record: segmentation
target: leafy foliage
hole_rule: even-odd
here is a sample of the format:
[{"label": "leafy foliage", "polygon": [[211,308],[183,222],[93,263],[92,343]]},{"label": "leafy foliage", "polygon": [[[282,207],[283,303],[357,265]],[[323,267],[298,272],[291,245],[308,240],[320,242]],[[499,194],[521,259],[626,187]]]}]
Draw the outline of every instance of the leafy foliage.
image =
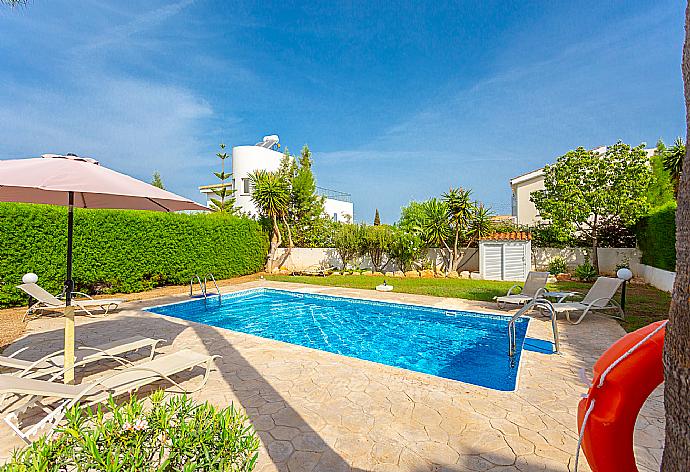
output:
[{"label": "leafy foliage", "polygon": [[388,225],[371,226],[363,225],[364,232],[362,253],[365,253],[369,256],[375,271],[381,271],[388,263],[389,259],[384,262],[384,256],[388,255],[390,257],[389,251],[391,243],[393,242],[393,231],[392,227]]},{"label": "leafy foliage", "polygon": [[232,173],[227,173],[224,171],[225,161],[231,156],[225,151],[226,145],[222,143],[220,145],[220,151],[216,155],[221,161],[221,172],[214,172],[214,175],[219,179],[220,183],[218,187],[213,189],[213,193],[220,198],[211,198],[211,208],[218,212],[230,213],[232,214],[237,213],[238,210],[235,206],[236,202],[236,198],[233,196],[235,191],[232,187],[232,180],[229,184],[226,180],[232,177]]},{"label": "leafy foliage", "polygon": [[354,258],[360,254],[364,246],[364,230],[363,226],[355,224],[340,224],[335,232],[333,239],[335,249],[342,262],[342,268],[344,271]]},{"label": "leafy foliage", "polygon": [[654,207],[665,205],[667,203],[675,200],[674,191],[674,184],[671,176],[669,172],[665,167],[664,162],[667,151],[666,147],[662,140],[657,141],[657,150],[650,159],[651,167],[651,177],[649,187],[647,193],[647,199],[651,206]]},{"label": "leafy foliage", "polygon": [[686,150],[685,143],[681,137],[677,137],[673,146],[668,149],[664,154],[664,159],[663,161],[665,170],[669,172],[673,183],[674,195],[677,195],[678,191],[678,187],[682,170],[683,161],[686,154]]},{"label": "leafy foliage", "polygon": [[471,200],[471,191],[459,188],[451,188],[448,192],[444,193],[441,200],[433,198],[423,202],[410,202],[409,206],[401,208],[401,217],[397,227],[419,236],[425,247],[435,247],[441,249],[445,267],[447,271],[456,270],[466,249],[477,243],[480,238],[493,231],[494,225],[491,219],[492,213],[480,203]]},{"label": "leafy foliage", "polygon": [[105,407],[100,404],[94,413],[89,409],[74,407],[67,413],[65,426],[58,429],[52,438],[42,437],[24,449],[16,451],[11,461],[1,469],[8,472],[55,471],[73,470],[77,472],[97,470],[104,471],[134,470],[139,471],[185,471],[208,470],[247,472],[253,470],[258,456],[259,440],[248,422],[248,418],[231,405],[219,411],[209,403],[197,404],[185,396],[173,396],[166,400],[162,390],[151,395],[150,409],[134,397],[119,406],[111,398]]},{"label": "leafy foliage", "polygon": [[290,189],[289,182],[283,178],[280,172],[269,172],[265,170],[258,170],[248,175],[253,187],[251,201],[255,204],[260,215],[270,220],[272,230],[269,253],[266,266],[266,270],[270,272],[274,266],[276,249],[282,244],[282,234],[278,224],[279,220],[284,224],[288,235],[289,249],[293,247],[290,227],[287,221],[287,214],[290,202]]},{"label": "leafy foliage", "polygon": [[550,274],[555,275],[562,273],[567,273],[568,268],[565,259],[559,256],[558,256],[550,260],[548,264],[548,270]]},{"label": "leafy foliage", "polygon": [[636,226],[637,240],[638,246],[642,252],[641,262],[651,266],[670,271],[674,271],[676,266],[676,202],[671,202],[663,206],[655,209],[646,216],[640,220]]},{"label": "leafy foliage", "polygon": [[[218,279],[257,272],[261,269],[267,250],[266,236],[256,222],[246,218],[222,214],[183,214],[126,210],[95,210],[75,209],[74,252],[74,278],[78,290],[85,292],[136,292],[163,285],[188,283],[193,274],[213,273]],[[54,294],[61,291],[65,276],[67,209],[63,207],[0,202],[0,306],[20,304],[26,301],[15,286],[20,283],[23,273],[34,272],[39,275],[39,284]]]},{"label": "leafy foliage", "polygon": [[642,144],[634,148],[619,141],[602,153],[587,150],[581,147],[567,153],[559,158],[554,165],[544,167],[545,189],[532,193],[531,198],[543,218],[550,220],[553,226],[567,233],[577,230],[592,240],[594,269],[598,271],[598,260],[596,253],[601,226],[613,224],[631,225],[648,211],[647,192],[651,174],[649,160]]},{"label": "leafy foliage", "polygon": [[153,174],[151,184],[152,185],[158,188],[165,190],[165,187],[161,178],[160,172],[156,171]]},{"label": "leafy foliage", "polygon": [[581,281],[586,282],[590,282],[595,280],[597,276],[597,272],[596,270],[589,260],[585,260],[583,263],[577,266],[575,272],[575,276]]},{"label": "leafy foliage", "polygon": [[304,145],[298,158],[292,157],[286,147],[279,172],[286,181],[290,189],[290,200],[286,220],[293,230],[295,244],[301,247],[309,247],[311,241],[320,239],[324,231],[332,220],[325,215],[324,204],[325,199],[316,193],[316,181],[312,170],[313,160],[309,146]]},{"label": "leafy foliage", "polygon": [[405,271],[409,270],[414,262],[416,262],[423,256],[424,245],[419,235],[396,228],[393,232],[393,236],[388,248],[388,252],[391,258],[397,263],[400,270]]}]

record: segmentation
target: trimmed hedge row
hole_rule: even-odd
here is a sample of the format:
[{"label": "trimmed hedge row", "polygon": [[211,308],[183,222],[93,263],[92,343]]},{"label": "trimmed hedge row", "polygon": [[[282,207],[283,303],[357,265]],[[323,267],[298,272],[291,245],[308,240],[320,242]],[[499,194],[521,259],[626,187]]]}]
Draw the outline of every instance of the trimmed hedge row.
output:
[{"label": "trimmed hedge row", "polygon": [[637,223],[636,227],[638,247],[642,250],[641,263],[669,271],[675,271],[676,259],[675,243],[676,227],[675,223],[676,205],[675,201],[654,209]]},{"label": "trimmed hedge row", "polygon": [[[218,214],[199,214],[195,215],[125,210],[95,210],[75,209],[73,276],[77,290],[90,293],[136,292],[163,285],[188,283],[193,274],[213,273],[217,279],[253,273],[263,269],[268,249],[268,239],[258,223],[247,218]],[[52,293],[61,291],[65,278],[66,262],[67,209],[63,207],[7,203],[0,203],[0,307],[26,303],[26,297],[14,286],[21,283],[23,273],[34,272],[39,275],[39,284]]]}]

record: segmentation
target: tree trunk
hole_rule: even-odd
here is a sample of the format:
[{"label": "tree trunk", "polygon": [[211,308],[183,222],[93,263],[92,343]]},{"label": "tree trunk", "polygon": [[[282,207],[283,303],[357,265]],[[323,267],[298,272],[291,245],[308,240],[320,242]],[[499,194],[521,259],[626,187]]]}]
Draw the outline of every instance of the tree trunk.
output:
[{"label": "tree trunk", "polygon": [[[665,446],[661,470],[665,472],[686,472],[690,470],[690,172],[683,172],[681,176],[679,187],[676,217],[676,276],[665,339],[664,352],[665,391],[664,396],[666,416]],[[685,28],[686,32],[682,66],[686,112],[686,136],[690,137],[690,30],[690,4],[686,8]],[[683,164],[685,169],[690,169],[690,158],[687,153],[690,148],[688,146]]]},{"label": "tree trunk", "polygon": [[269,252],[267,260],[266,269],[268,273],[272,273],[276,252],[282,241],[282,239],[275,215],[272,219],[273,226]]}]

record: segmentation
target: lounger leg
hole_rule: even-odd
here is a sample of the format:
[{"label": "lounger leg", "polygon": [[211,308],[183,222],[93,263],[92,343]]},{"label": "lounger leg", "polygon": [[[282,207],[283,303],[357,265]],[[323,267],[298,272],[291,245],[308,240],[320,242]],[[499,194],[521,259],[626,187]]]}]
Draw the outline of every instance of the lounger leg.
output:
[{"label": "lounger leg", "polygon": [[572,321],[570,317],[570,311],[566,311],[566,317],[568,322],[574,325],[576,325],[580,323],[589,311],[589,308],[588,308],[584,310],[582,314],[576,321]]}]

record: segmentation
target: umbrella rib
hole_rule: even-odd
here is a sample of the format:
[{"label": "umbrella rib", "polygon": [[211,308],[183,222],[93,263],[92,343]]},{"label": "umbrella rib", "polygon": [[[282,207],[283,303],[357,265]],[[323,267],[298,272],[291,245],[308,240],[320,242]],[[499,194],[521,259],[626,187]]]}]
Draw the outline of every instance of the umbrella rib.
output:
[{"label": "umbrella rib", "polygon": [[146,197],[147,199],[161,208],[165,211],[167,212],[171,211],[168,208],[162,205],[151,198],[150,197]]}]

